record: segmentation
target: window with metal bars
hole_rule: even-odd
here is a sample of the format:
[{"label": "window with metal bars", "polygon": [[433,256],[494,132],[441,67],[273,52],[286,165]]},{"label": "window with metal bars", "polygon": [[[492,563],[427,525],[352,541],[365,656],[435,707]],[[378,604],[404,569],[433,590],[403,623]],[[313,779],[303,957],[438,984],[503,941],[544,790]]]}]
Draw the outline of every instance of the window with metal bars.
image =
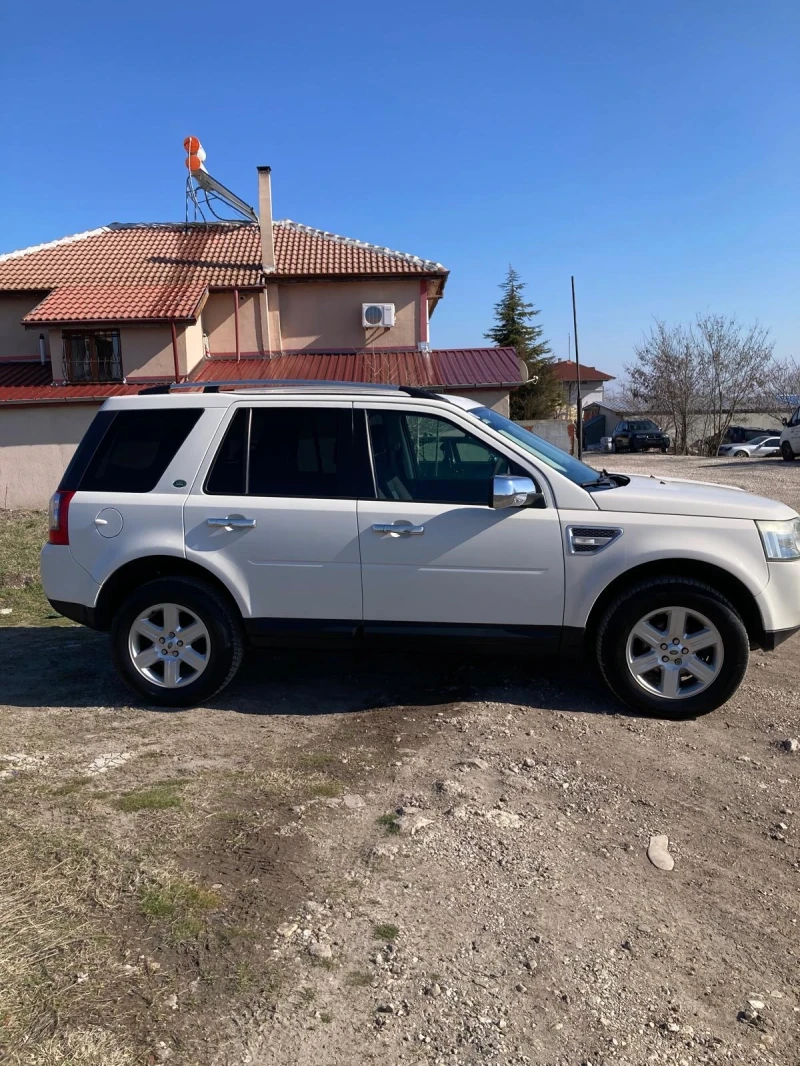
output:
[{"label": "window with metal bars", "polygon": [[101,331],[64,331],[62,369],[65,380],[71,383],[92,382],[114,382],[123,380],[120,338],[119,330],[105,330]]}]

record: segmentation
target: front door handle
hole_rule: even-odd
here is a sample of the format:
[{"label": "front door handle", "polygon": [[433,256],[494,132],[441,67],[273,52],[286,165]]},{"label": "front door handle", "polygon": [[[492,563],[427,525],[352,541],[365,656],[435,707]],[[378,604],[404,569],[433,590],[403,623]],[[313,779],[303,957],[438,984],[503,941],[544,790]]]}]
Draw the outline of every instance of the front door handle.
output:
[{"label": "front door handle", "polygon": [[372,525],[372,530],[377,533],[388,533],[394,536],[401,536],[420,535],[424,534],[424,525],[401,524],[389,523],[377,523]]},{"label": "front door handle", "polygon": [[231,515],[226,517],[211,517],[206,520],[207,525],[214,527],[221,527],[229,530],[241,528],[254,528],[256,525],[256,518],[249,518],[239,515]]}]

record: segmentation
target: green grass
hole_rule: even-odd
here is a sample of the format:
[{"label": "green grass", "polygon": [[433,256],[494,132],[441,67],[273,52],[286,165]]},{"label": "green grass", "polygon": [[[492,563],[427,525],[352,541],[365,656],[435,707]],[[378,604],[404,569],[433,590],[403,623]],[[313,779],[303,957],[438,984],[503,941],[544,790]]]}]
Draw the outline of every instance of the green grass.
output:
[{"label": "green grass", "polygon": [[320,1015],[320,1021],[327,1024],[333,1021],[332,1015],[328,1012],[325,1012]]},{"label": "green grass", "polygon": [[383,814],[376,819],[377,824],[383,827],[385,831],[388,835],[396,835],[400,833],[400,825],[397,815],[393,814]]},{"label": "green grass", "polygon": [[22,624],[49,625],[73,625],[69,621],[54,613],[44,595],[40,582],[39,553],[47,538],[48,519],[45,511],[0,511],[0,609],[11,609],[11,614],[0,614],[0,626],[18,626]]},{"label": "green grass", "polygon": [[381,923],[373,926],[373,934],[375,938],[389,942],[396,940],[400,932],[399,927],[390,923]]},{"label": "green grass", "polygon": [[151,787],[131,792],[118,798],[115,803],[116,808],[125,812],[136,812],[146,810],[158,810],[181,806],[182,798],[176,793],[176,789],[187,783],[183,778],[172,781],[157,782]]},{"label": "green grass", "polygon": [[346,974],[345,983],[350,987],[370,987],[373,982],[373,975],[367,971],[360,971],[356,970]]},{"label": "green grass", "polygon": [[176,878],[162,885],[150,885],[140,891],[140,905],[142,913],[153,921],[166,922],[169,926],[169,939],[175,944],[181,945],[198,941],[206,926],[205,917],[208,912],[218,908],[221,904],[221,899],[216,893],[184,880]]},{"label": "green grass", "polygon": [[342,793],[343,789],[341,784],[333,779],[312,785],[310,790],[312,796],[330,798],[339,797]]},{"label": "green grass", "polygon": [[65,796],[70,795],[78,791],[86,785],[92,782],[93,778],[92,777],[76,777],[69,780],[59,787],[52,791],[52,796]]}]

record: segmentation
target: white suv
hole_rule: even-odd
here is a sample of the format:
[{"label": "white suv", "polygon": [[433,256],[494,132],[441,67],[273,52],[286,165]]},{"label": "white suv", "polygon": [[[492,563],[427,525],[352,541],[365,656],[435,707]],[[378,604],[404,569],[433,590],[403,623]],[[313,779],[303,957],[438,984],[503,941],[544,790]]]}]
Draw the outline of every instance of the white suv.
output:
[{"label": "white suv", "polygon": [[44,588],[56,611],[89,626],[111,632],[112,659],[125,682],[149,702],[181,707],[207,699],[232,681],[247,644],[337,641],[414,649],[453,640],[467,656],[478,646],[562,655],[571,664],[585,647],[617,697],[639,711],[678,717],[708,712],[726,701],[744,678],[750,647],[772,649],[800,627],[800,518],[790,507],[727,487],[652,477],[600,473],[472,400],[409,388],[283,382],[253,390],[239,385],[230,391],[166,388],[107,401],[88,430],[52,500],[50,541],[41,554]]}]

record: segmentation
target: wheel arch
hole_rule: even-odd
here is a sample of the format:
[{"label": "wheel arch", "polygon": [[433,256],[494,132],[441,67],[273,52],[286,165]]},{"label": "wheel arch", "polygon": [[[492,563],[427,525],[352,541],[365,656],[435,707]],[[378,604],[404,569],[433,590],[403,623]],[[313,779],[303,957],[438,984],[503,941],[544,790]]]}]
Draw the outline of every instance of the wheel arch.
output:
[{"label": "wheel arch", "polygon": [[746,628],[752,646],[761,646],[764,640],[764,628],[759,609],[754,595],[740,579],[723,568],[710,563],[677,558],[655,560],[629,570],[615,578],[599,595],[591,609],[585,631],[587,647],[591,647],[602,617],[609,604],[631,586],[643,580],[661,577],[684,577],[693,579],[715,588],[727,598],[738,612]]},{"label": "wheel arch", "polygon": [[198,564],[178,556],[159,556],[142,557],[128,562],[113,573],[102,586],[95,607],[95,627],[102,630],[110,629],[115,608],[132,590],[148,581],[161,577],[189,577],[203,581],[212,587],[229,602],[239,617],[242,617],[242,609],[223,582],[213,572]]}]

